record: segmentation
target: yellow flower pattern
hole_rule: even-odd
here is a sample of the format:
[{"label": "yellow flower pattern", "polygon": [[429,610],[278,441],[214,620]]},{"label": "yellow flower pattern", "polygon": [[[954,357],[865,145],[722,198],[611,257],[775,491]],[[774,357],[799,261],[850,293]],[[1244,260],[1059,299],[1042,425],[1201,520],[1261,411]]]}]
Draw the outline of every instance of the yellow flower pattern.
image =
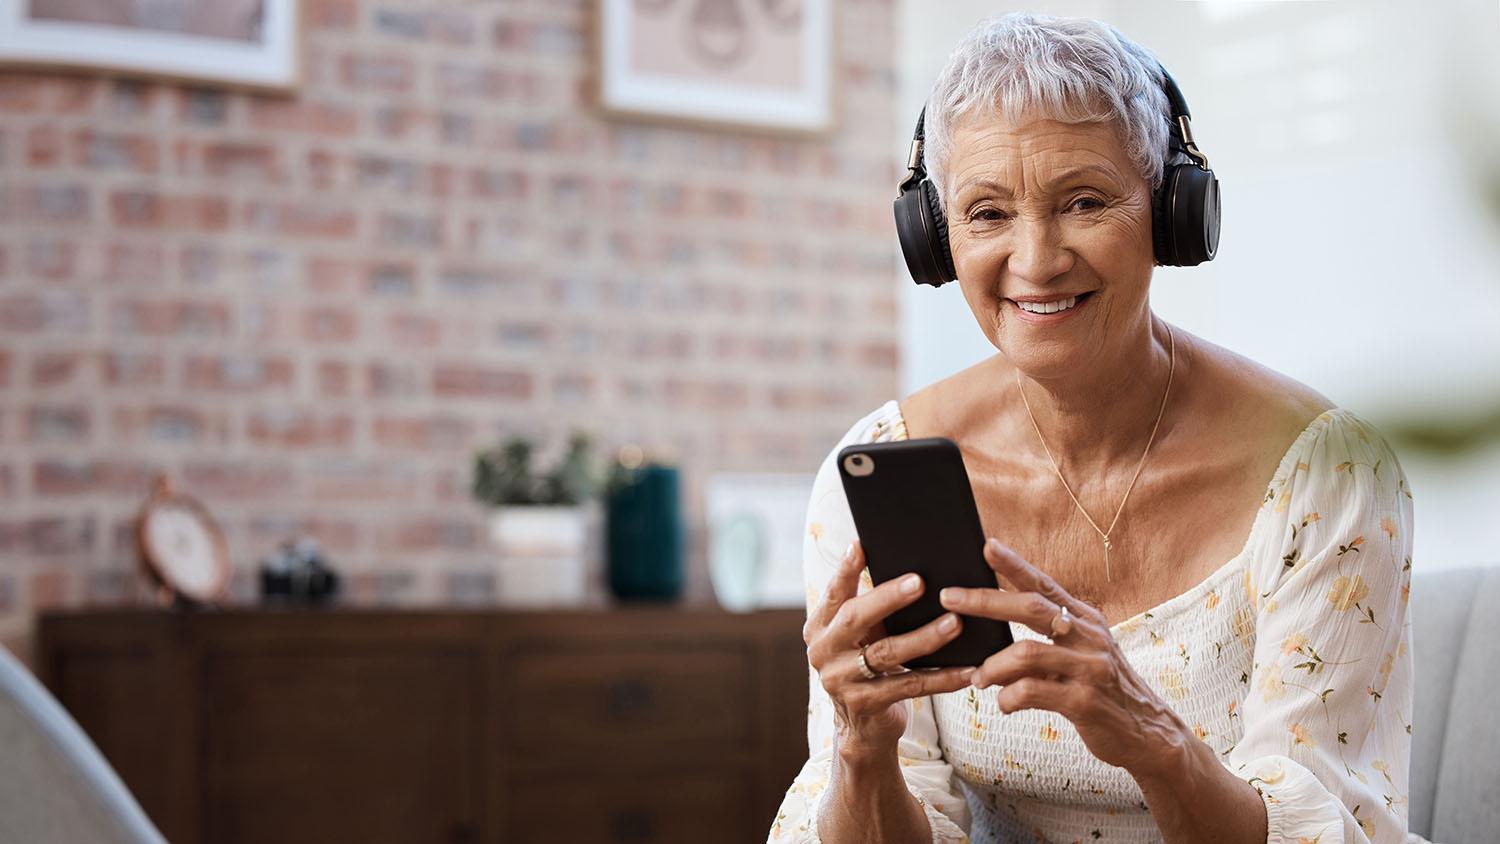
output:
[{"label": "yellow flower pattern", "polygon": [[[1412,526],[1411,493],[1397,459],[1373,428],[1345,409],[1332,409],[1315,418],[1289,447],[1272,477],[1243,552],[1191,590],[1110,629],[1137,673],[1230,770],[1255,788],[1269,808],[1269,843],[1354,841],[1405,844],[1412,707],[1408,605]],[[897,748],[902,774],[929,821],[936,842],[1000,841],[1147,842],[1161,837],[1130,773],[1094,759],[1067,718],[1043,709],[1001,714],[994,689],[969,689],[910,702],[906,731]],[[817,843],[815,808],[828,785],[834,737],[832,708],[815,675],[810,674],[809,759],[784,798],[767,840]],[[830,455],[815,481],[804,544],[804,567],[811,610],[854,531]],[[833,451],[854,442],[905,438],[905,426],[893,401],[857,423]],[[1046,640],[1031,629],[1012,624],[1016,639]]]}]

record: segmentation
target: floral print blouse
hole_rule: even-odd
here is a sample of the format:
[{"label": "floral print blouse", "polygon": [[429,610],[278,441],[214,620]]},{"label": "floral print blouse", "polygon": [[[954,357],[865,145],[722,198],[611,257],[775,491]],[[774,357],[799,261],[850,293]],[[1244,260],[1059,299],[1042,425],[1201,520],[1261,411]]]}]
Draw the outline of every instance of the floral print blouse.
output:
[{"label": "floral print blouse", "polygon": [[[1303,430],[1279,461],[1242,551],[1189,591],[1111,627],[1135,671],[1219,754],[1223,765],[1257,789],[1267,808],[1269,842],[1406,842],[1412,707],[1412,672],[1408,615],[1413,521],[1411,493],[1396,457],[1374,428],[1346,409],[1324,411]],[[1029,710],[1003,715],[995,702],[999,688],[968,689],[908,701],[908,726],[897,747],[906,783],[926,811],[934,842],[1154,842],[1162,838],[1131,775],[1090,755],[1069,721],[1051,711]],[[894,399],[856,423],[820,467],[812,492],[804,540],[804,574],[810,610],[855,532],[834,461],[837,451],[848,444],[903,439],[907,432]],[[831,704],[815,673],[810,671],[809,759],[786,793],[767,841],[817,843],[816,810],[828,782],[834,732]],[[1015,638],[1044,638],[1022,625],[1010,625]],[[871,587],[867,571],[860,590]]]}]

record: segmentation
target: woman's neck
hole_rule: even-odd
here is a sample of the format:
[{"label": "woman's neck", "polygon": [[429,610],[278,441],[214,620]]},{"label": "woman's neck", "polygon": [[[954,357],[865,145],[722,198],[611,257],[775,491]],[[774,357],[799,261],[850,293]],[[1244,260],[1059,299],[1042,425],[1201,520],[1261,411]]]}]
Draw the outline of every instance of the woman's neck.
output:
[{"label": "woman's neck", "polygon": [[[1150,325],[1111,356],[1106,367],[1090,368],[1089,374],[1070,373],[1056,378],[1035,378],[1020,372],[1019,383],[1046,446],[1071,484],[1115,478],[1122,471],[1133,473],[1149,439],[1158,416],[1171,365],[1167,324],[1149,313]],[[1014,405],[1022,416],[1020,424],[1037,449],[1040,460],[1045,460],[1019,395]],[[1182,382],[1173,376],[1172,393],[1178,393]],[[1179,376],[1183,349],[1177,348]],[[1171,399],[1162,417],[1170,415]]]}]

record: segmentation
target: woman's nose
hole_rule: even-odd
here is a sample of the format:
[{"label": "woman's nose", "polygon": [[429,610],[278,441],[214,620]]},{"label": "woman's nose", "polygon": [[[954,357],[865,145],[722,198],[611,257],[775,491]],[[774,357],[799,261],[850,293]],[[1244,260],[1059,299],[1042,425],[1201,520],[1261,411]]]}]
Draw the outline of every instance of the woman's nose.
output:
[{"label": "woman's nose", "polygon": [[1060,227],[1051,218],[1035,219],[1017,219],[1013,229],[1014,235],[1013,247],[1008,263],[1011,274],[1024,282],[1039,286],[1066,272],[1071,268],[1074,254],[1062,244]]}]

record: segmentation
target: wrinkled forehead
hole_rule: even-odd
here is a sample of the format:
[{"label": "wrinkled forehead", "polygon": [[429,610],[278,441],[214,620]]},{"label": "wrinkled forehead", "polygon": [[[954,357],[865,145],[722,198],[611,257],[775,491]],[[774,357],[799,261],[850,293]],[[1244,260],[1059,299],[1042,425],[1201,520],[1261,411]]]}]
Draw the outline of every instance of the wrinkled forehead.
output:
[{"label": "wrinkled forehead", "polygon": [[1110,187],[1123,191],[1145,180],[1137,171],[1121,140],[1121,130],[1112,120],[1067,121],[1040,115],[1008,116],[994,112],[967,116],[953,126],[947,182],[948,195],[955,196],[976,180],[990,181],[1016,192],[1050,187],[1067,178],[1085,175],[1108,182]]}]

